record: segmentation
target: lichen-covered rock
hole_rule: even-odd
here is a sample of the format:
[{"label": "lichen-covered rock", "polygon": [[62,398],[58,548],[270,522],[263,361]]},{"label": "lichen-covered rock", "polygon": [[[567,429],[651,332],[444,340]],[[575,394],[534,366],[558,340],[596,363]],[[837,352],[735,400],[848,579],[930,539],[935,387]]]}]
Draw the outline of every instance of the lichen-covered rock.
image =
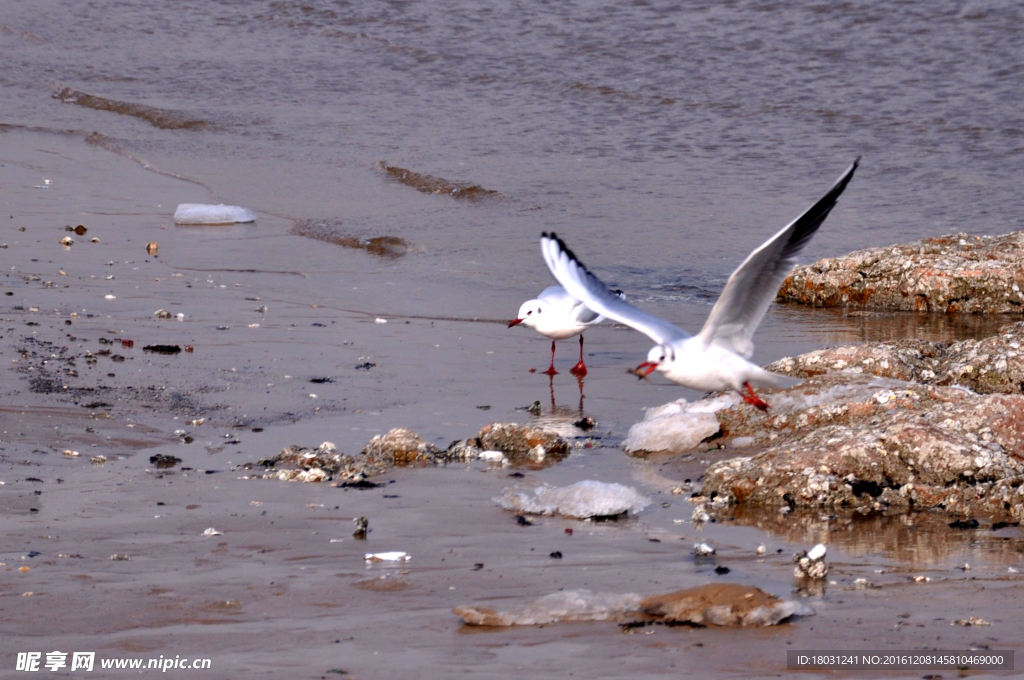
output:
[{"label": "lichen-covered rock", "polygon": [[405,428],[395,428],[383,435],[377,435],[368,442],[362,451],[362,455],[372,459],[378,459],[396,466],[402,466],[417,463],[433,462],[435,456],[439,453],[437,448],[421,439],[418,435]]},{"label": "lichen-covered rock", "polygon": [[917,340],[835,347],[812,352],[793,358],[785,358],[767,366],[768,370],[797,377],[809,377],[837,371],[848,371],[935,385],[962,385],[982,394],[994,393],[1019,394],[1024,390],[1024,321],[1003,326],[996,335],[952,343],[933,342]]},{"label": "lichen-covered rock", "polygon": [[1024,395],[978,395],[960,387],[929,386],[846,372],[811,377],[798,387],[771,395],[772,410],[767,414],[739,406],[718,411],[723,437],[748,437],[762,449],[758,454],[716,463],[706,471],[702,494],[777,509],[785,507],[847,508],[869,511],[890,508],[941,509],[961,517],[979,514],[1018,519],[1024,518]]},{"label": "lichen-covered rock", "polygon": [[477,437],[480,449],[500,451],[505,454],[511,462],[521,462],[530,461],[538,463],[551,462],[562,459],[570,453],[570,448],[566,441],[557,435],[537,428],[510,423],[494,423],[483,427]]},{"label": "lichen-covered rock", "polygon": [[842,257],[824,259],[809,265],[797,267],[782,285],[779,295],[780,300],[818,306],[956,313],[1017,314],[1024,312],[1024,232],[1015,232],[1001,236],[973,236],[958,234],[925,239],[917,243],[858,251]]}]

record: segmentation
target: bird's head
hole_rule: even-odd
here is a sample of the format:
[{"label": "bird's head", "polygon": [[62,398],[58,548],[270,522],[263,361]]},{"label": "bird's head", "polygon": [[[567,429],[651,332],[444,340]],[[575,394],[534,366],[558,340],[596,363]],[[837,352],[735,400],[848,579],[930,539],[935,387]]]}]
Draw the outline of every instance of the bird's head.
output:
[{"label": "bird's head", "polygon": [[546,304],[539,300],[530,300],[523,303],[519,310],[517,317],[508,323],[508,327],[512,327],[521,324],[530,327],[536,327],[542,320],[542,314]]},{"label": "bird's head", "polygon": [[663,345],[659,345],[652,348],[648,354],[647,360],[635,368],[631,372],[641,378],[645,377],[657,369],[664,371],[675,358],[674,352],[670,347]]}]

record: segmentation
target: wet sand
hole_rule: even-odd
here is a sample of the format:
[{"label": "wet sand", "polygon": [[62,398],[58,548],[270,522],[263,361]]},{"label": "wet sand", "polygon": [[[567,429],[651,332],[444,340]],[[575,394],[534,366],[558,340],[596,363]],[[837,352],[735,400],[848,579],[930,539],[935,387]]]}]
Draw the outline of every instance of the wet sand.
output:
[{"label": "wet sand", "polygon": [[[433,269],[416,264],[423,242],[396,258],[294,235],[288,217],[262,214],[256,225],[178,227],[170,219],[178,202],[217,203],[225,200],[202,185],[162,175],[74,135],[0,131],[2,202],[0,304],[0,507],[4,520],[0,607],[3,659],[20,651],[95,650],[99,657],[209,657],[213,666],[202,677],[335,677],[340,669],[352,677],[475,676],[594,677],[754,677],[785,675],[786,649],[1013,649],[1024,621],[1019,605],[1024,531],[951,530],[942,518],[737,517],[699,530],[690,521],[692,505],[669,490],[729,451],[675,460],[630,460],[617,446],[644,409],[689,394],[674,386],[629,378],[623,370],[647,353],[647,340],[626,329],[604,326],[587,333],[589,375],[581,385],[568,372],[578,346],[560,342],[555,380],[527,370],[547,366],[548,340],[502,324],[548,281],[523,281],[522,287],[460,285],[457,266]],[[463,604],[522,602],[562,589],[656,594],[716,581],[749,584],[788,599],[794,595],[791,555],[818,542],[828,543],[831,571],[823,593],[804,598],[818,614],[765,630],[648,627],[625,633],[615,623],[581,623],[494,630],[464,627],[450,609]],[[407,427],[442,448],[494,421],[540,422],[568,431],[582,413],[599,421],[591,444],[553,467],[513,471],[479,464],[392,471],[382,487],[365,490],[251,479],[239,466],[275,454],[290,443],[313,447],[328,439],[350,455],[391,427]],[[510,484],[570,484],[585,478],[632,484],[655,502],[637,518],[599,523],[545,517],[523,527],[491,500]],[[787,306],[772,310],[758,355],[767,359],[903,328],[908,334],[950,333],[943,324],[887,323]],[[413,558],[398,566],[365,564],[364,552],[406,550]],[[690,550],[699,539],[717,547],[715,559],[696,561]],[[365,542],[352,537],[352,518],[368,516],[371,530]],[[824,327],[790,344],[780,327]],[[172,469],[156,469],[148,460],[159,453],[183,459]],[[172,355],[143,351],[156,344],[194,348]],[[972,615],[993,623],[986,628],[949,625]],[[515,408],[537,401],[544,410],[537,418]],[[153,316],[158,309],[186,315],[182,321]],[[64,231],[80,223],[89,230],[82,236]],[[160,244],[156,258],[145,252],[149,241]],[[858,577],[877,587],[856,588]]]}]

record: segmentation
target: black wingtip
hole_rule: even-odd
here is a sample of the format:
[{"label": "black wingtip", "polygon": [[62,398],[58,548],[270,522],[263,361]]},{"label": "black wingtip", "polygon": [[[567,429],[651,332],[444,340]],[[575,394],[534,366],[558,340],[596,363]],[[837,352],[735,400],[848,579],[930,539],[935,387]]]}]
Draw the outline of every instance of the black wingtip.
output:
[{"label": "black wingtip", "polygon": [[557,242],[561,251],[562,251],[567,255],[569,259],[575,262],[586,271],[586,267],[560,237],[559,238],[555,232],[542,232],[542,238],[548,238]]}]

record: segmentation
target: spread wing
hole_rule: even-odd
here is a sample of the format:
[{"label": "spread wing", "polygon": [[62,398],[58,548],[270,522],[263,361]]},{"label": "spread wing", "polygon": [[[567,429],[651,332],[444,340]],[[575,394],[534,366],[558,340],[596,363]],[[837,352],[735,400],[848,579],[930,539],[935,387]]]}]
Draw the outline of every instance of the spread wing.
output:
[{"label": "spread wing", "polygon": [[659,344],[685,340],[690,336],[674,325],[637,308],[625,300],[621,292],[613,291],[587,270],[556,234],[543,233],[541,239],[541,249],[546,263],[554,276],[570,295],[582,301],[587,307],[604,316],[629,326],[643,333]]},{"label": "spread wing", "polygon": [[794,265],[797,256],[825,220],[852,177],[860,161],[859,156],[821,199],[750,254],[731,276],[699,335],[706,345],[715,344],[746,358],[753,354],[752,336],[782,284]]}]

